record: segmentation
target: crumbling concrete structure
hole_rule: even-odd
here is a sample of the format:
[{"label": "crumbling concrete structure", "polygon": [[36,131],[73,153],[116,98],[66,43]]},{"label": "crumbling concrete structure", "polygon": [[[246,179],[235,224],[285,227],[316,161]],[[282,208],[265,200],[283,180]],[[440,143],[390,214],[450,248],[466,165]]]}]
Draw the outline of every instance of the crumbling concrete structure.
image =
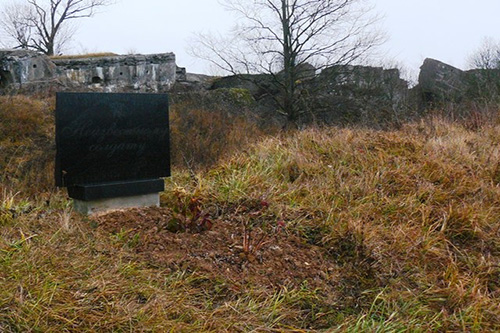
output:
[{"label": "crumbling concrete structure", "polygon": [[415,88],[419,93],[423,108],[431,107],[445,103],[458,103],[466,101],[494,101],[499,99],[500,95],[500,69],[476,69],[464,71],[434,59],[427,58],[421,67],[418,84]]},{"label": "crumbling concrete structure", "polygon": [[150,91],[169,90],[176,81],[177,68],[175,60],[175,56],[172,52],[163,54],[141,55],[122,55],[92,58],[82,58],[54,59],[53,61],[57,68],[59,74],[63,76],[75,85],[86,86],[104,87],[106,91],[115,91],[125,89],[131,89],[141,91]]},{"label": "crumbling concrete structure", "polygon": [[0,89],[15,88],[21,88],[23,85],[36,84],[53,80],[57,77],[57,70],[55,64],[47,57],[34,52],[23,50],[0,50]]},{"label": "crumbling concrete structure", "polygon": [[[307,122],[318,120],[322,122],[355,121],[368,118],[368,114],[375,117],[383,112],[385,118],[399,117],[407,103],[408,94],[408,83],[400,77],[399,69],[384,69],[380,67],[358,66],[334,66],[326,68],[319,72],[311,65],[304,65],[299,73],[300,78],[296,87],[297,100],[301,121]],[[269,110],[275,110],[280,107],[276,102],[280,97],[282,86],[279,82],[281,72],[276,75],[264,74],[253,75],[249,74],[224,77],[216,79],[211,86],[211,90],[238,88],[247,90],[259,103],[260,107],[267,106]]]},{"label": "crumbling concrete structure", "polygon": [[421,67],[418,82],[418,88],[425,103],[434,103],[448,101],[457,101],[461,99],[467,88],[464,71],[434,59],[427,58]]},{"label": "crumbling concrete structure", "polygon": [[323,70],[314,81],[319,88],[314,108],[318,118],[327,119],[334,122],[339,118],[349,122],[368,121],[372,118],[384,118],[393,121],[406,116],[409,94],[408,82],[401,79],[399,69],[385,69],[381,67],[359,66],[333,66]]},{"label": "crumbling concrete structure", "polygon": [[[420,111],[447,103],[461,103],[465,101],[498,102],[500,98],[500,69],[480,69],[464,71],[434,59],[425,59],[421,69],[417,86],[409,90],[407,82],[400,78],[399,70],[365,66],[333,66],[319,71],[309,64],[302,65],[298,70],[297,100],[305,121],[315,120],[338,122],[339,118],[351,122],[370,119],[404,119],[416,110]],[[178,100],[188,93],[216,94],[234,89],[245,90],[253,101],[257,101],[258,108],[275,114],[278,107],[282,87],[276,80],[283,73],[269,74],[250,74],[218,78],[188,73],[177,66],[174,53],[143,55],[115,55],[95,57],[82,57],[50,58],[32,51],[20,50],[0,50],[0,94],[12,90],[30,91],[30,86],[41,92],[48,87],[52,91],[75,90],[109,92],[172,92]]]},{"label": "crumbling concrete structure", "polygon": [[57,81],[63,86],[67,86],[71,88],[86,88],[99,91],[121,91],[134,90],[144,92],[168,91],[174,84],[178,76],[185,76],[185,70],[176,66],[175,55],[171,53],[146,55],[132,55],[96,57],[73,57],[52,59],[32,51],[20,50],[0,50],[0,89],[12,88],[17,89],[29,85],[38,85]]}]

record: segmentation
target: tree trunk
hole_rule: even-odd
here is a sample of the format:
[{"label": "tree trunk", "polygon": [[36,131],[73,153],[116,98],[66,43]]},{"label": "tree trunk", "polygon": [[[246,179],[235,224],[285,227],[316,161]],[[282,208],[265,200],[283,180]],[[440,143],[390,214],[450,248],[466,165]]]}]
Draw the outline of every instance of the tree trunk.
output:
[{"label": "tree trunk", "polygon": [[46,54],[48,56],[53,56],[54,54],[54,43],[52,42],[47,45]]},{"label": "tree trunk", "polygon": [[290,21],[289,0],[282,0],[282,18],[283,40],[283,65],[284,81],[283,108],[288,117],[288,121],[294,123],[298,122],[298,117],[297,110],[294,99],[295,85],[295,56],[293,55],[290,26]]}]

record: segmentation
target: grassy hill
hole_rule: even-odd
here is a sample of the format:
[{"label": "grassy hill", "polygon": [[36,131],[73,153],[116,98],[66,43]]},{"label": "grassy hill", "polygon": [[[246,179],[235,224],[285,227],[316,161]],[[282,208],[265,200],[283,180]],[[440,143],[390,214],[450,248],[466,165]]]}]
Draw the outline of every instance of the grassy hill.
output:
[{"label": "grassy hill", "polygon": [[[430,118],[395,130],[381,131],[359,128],[315,128],[267,136],[241,120],[237,121],[258,139],[235,146],[245,135],[233,128],[219,134],[203,113],[191,113],[200,128],[211,128],[215,139],[204,136],[208,153],[211,142],[231,142],[231,153],[222,154],[220,144],[206,168],[185,168],[180,157],[161,197],[161,207],[117,212],[89,218],[74,213],[64,191],[52,189],[53,125],[52,116],[53,100],[35,100],[23,97],[0,98],[0,168],[0,331],[186,331],[343,331],[500,331],[500,126],[493,124],[476,127]],[[173,109],[173,133],[181,134],[182,117]]]}]

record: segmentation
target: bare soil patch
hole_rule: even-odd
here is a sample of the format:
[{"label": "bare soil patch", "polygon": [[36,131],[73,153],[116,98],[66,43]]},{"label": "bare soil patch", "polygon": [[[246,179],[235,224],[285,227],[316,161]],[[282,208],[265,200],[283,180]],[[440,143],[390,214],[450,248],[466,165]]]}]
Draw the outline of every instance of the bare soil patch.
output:
[{"label": "bare soil patch", "polygon": [[152,265],[170,269],[172,271],[178,270],[195,271],[215,278],[220,277],[229,281],[237,289],[248,283],[272,288],[281,286],[296,287],[307,281],[308,286],[316,288],[329,289],[333,287],[338,267],[326,257],[324,249],[307,243],[299,237],[288,232],[280,225],[268,229],[265,234],[261,228],[254,228],[251,235],[262,244],[259,249],[252,249],[248,254],[243,251],[244,228],[233,214],[224,214],[214,219],[210,230],[198,232],[189,231],[176,233],[169,230],[175,214],[170,208],[146,208],[114,212],[94,218],[100,232],[118,236],[138,255]]}]

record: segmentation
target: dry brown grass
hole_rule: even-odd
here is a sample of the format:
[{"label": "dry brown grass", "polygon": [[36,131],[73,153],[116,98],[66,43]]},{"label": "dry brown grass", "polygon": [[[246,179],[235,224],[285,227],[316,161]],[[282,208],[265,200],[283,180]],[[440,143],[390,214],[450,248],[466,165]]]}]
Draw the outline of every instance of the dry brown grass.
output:
[{"label": "dry brown grass", "polygon": [[[40,158],[52,139],[51,101],[38,101],[23,97],[0,98],[1,133],[0,256],[0,331],[214,331],[302,331],[326,329],[330,331],[500,331],[500,315],[500,127],[492,123],[472,127],[433,118],[390,131],[348,128],[309,129],[265,138],[233,155],[214,154],[214,166],[193,175],[177,166],[162,198],[162,206],[179,204],[175,194],[182,192],[186,199],[195,198],[208,207],[226,206],[250,199],[267,200],[270,214],[286,222],[286,231],[300,236],[305,243],[315,244],[323,249],[335,271],[331,276],[331,286],[337,290],[336,299],[305,284],[301,288],[272,287],[252,283],[237,291],[229,289],[225,276],[209,277],[188,269],[175,272],[154,265],[137,254],[123,232],[107,236],[96,231],[97,226],[90,220],[72,212],[70,203],[63,193],[48,188],[48,175],[37,179],[35,170],[51,170]],[[212,115],[205,120],[201,110],[179,116],[173,109],[173,133],[187,135],[175,145],[203,152],[200,141],[220,153],[226,139],[236,146],[246,136],[233,132],[242,127],[251,134],[252,125],[242,124],[231,128],[233,118],[224,125],[229,134],[220,134],[214,122],[224,122],[226,118]],[[182,119],[193,119],[182,125],[176,125]],[[202,133],[212,133],[214,139],[207,139]],[[207,129],[196,137],[199,128]]]},{"label": "dry brown grass", "polygon": [[276,129],[261,129],[255,121],[249,120],[250,116],[248,112],[242,111],[238,114],[228,112],[221,108],[208,105],[203,107],[202,103],[184,102],[173,105],[170,112],[171,136],[171,159],[174,166],[183,168],[187,166],[192,169],[205,169],[213,165],[220,159],[228,156],[267,135],[276,132]]},{"label": "dry brown grass", "polygon": [[[500,126],[482,126],[480,130],[470,130],[461,125],[434,119],[404,126],[398,131],[378,131],[358,129],[310,129],[288,136],[265,140],[250,151],[236,156],[208,173],[193,192],[221,203],[237,201],[244,197],[265,198],[275,210],[275,214],[288,220],[289,227],[309,241],[326,248],[335,262],[345,268],[339,284],[354,279],[359,281],[359,289],[346,283],[346,299],[342,302],[343,314],[353,312],[342,327],[347,330],[432,330],[475,331],[500,329],[498,305],[500,294],[500,243],[499,154]],[[348,297],[363,300],[353,302]]]},{"label": "dry brown grass", "polygon": [[118,54],[110,52],[102,52],[98,53],[90,53],[78,55],[62,55],[49,57],[52,59],[57,60],[78,59],[96,58],[117,56]]},{"label": "dry brown grass", "polygon": [[53,110],[54,106],[53,99],[45,99],[41,100],[24,96],[0,97],[0,171],[0,182],[3,188],[16,192],[22,189],[28,192],[38,193],[52,188],[53,178],[53,163],[55,156],[55,148],[54,139],[55,131]]}]

